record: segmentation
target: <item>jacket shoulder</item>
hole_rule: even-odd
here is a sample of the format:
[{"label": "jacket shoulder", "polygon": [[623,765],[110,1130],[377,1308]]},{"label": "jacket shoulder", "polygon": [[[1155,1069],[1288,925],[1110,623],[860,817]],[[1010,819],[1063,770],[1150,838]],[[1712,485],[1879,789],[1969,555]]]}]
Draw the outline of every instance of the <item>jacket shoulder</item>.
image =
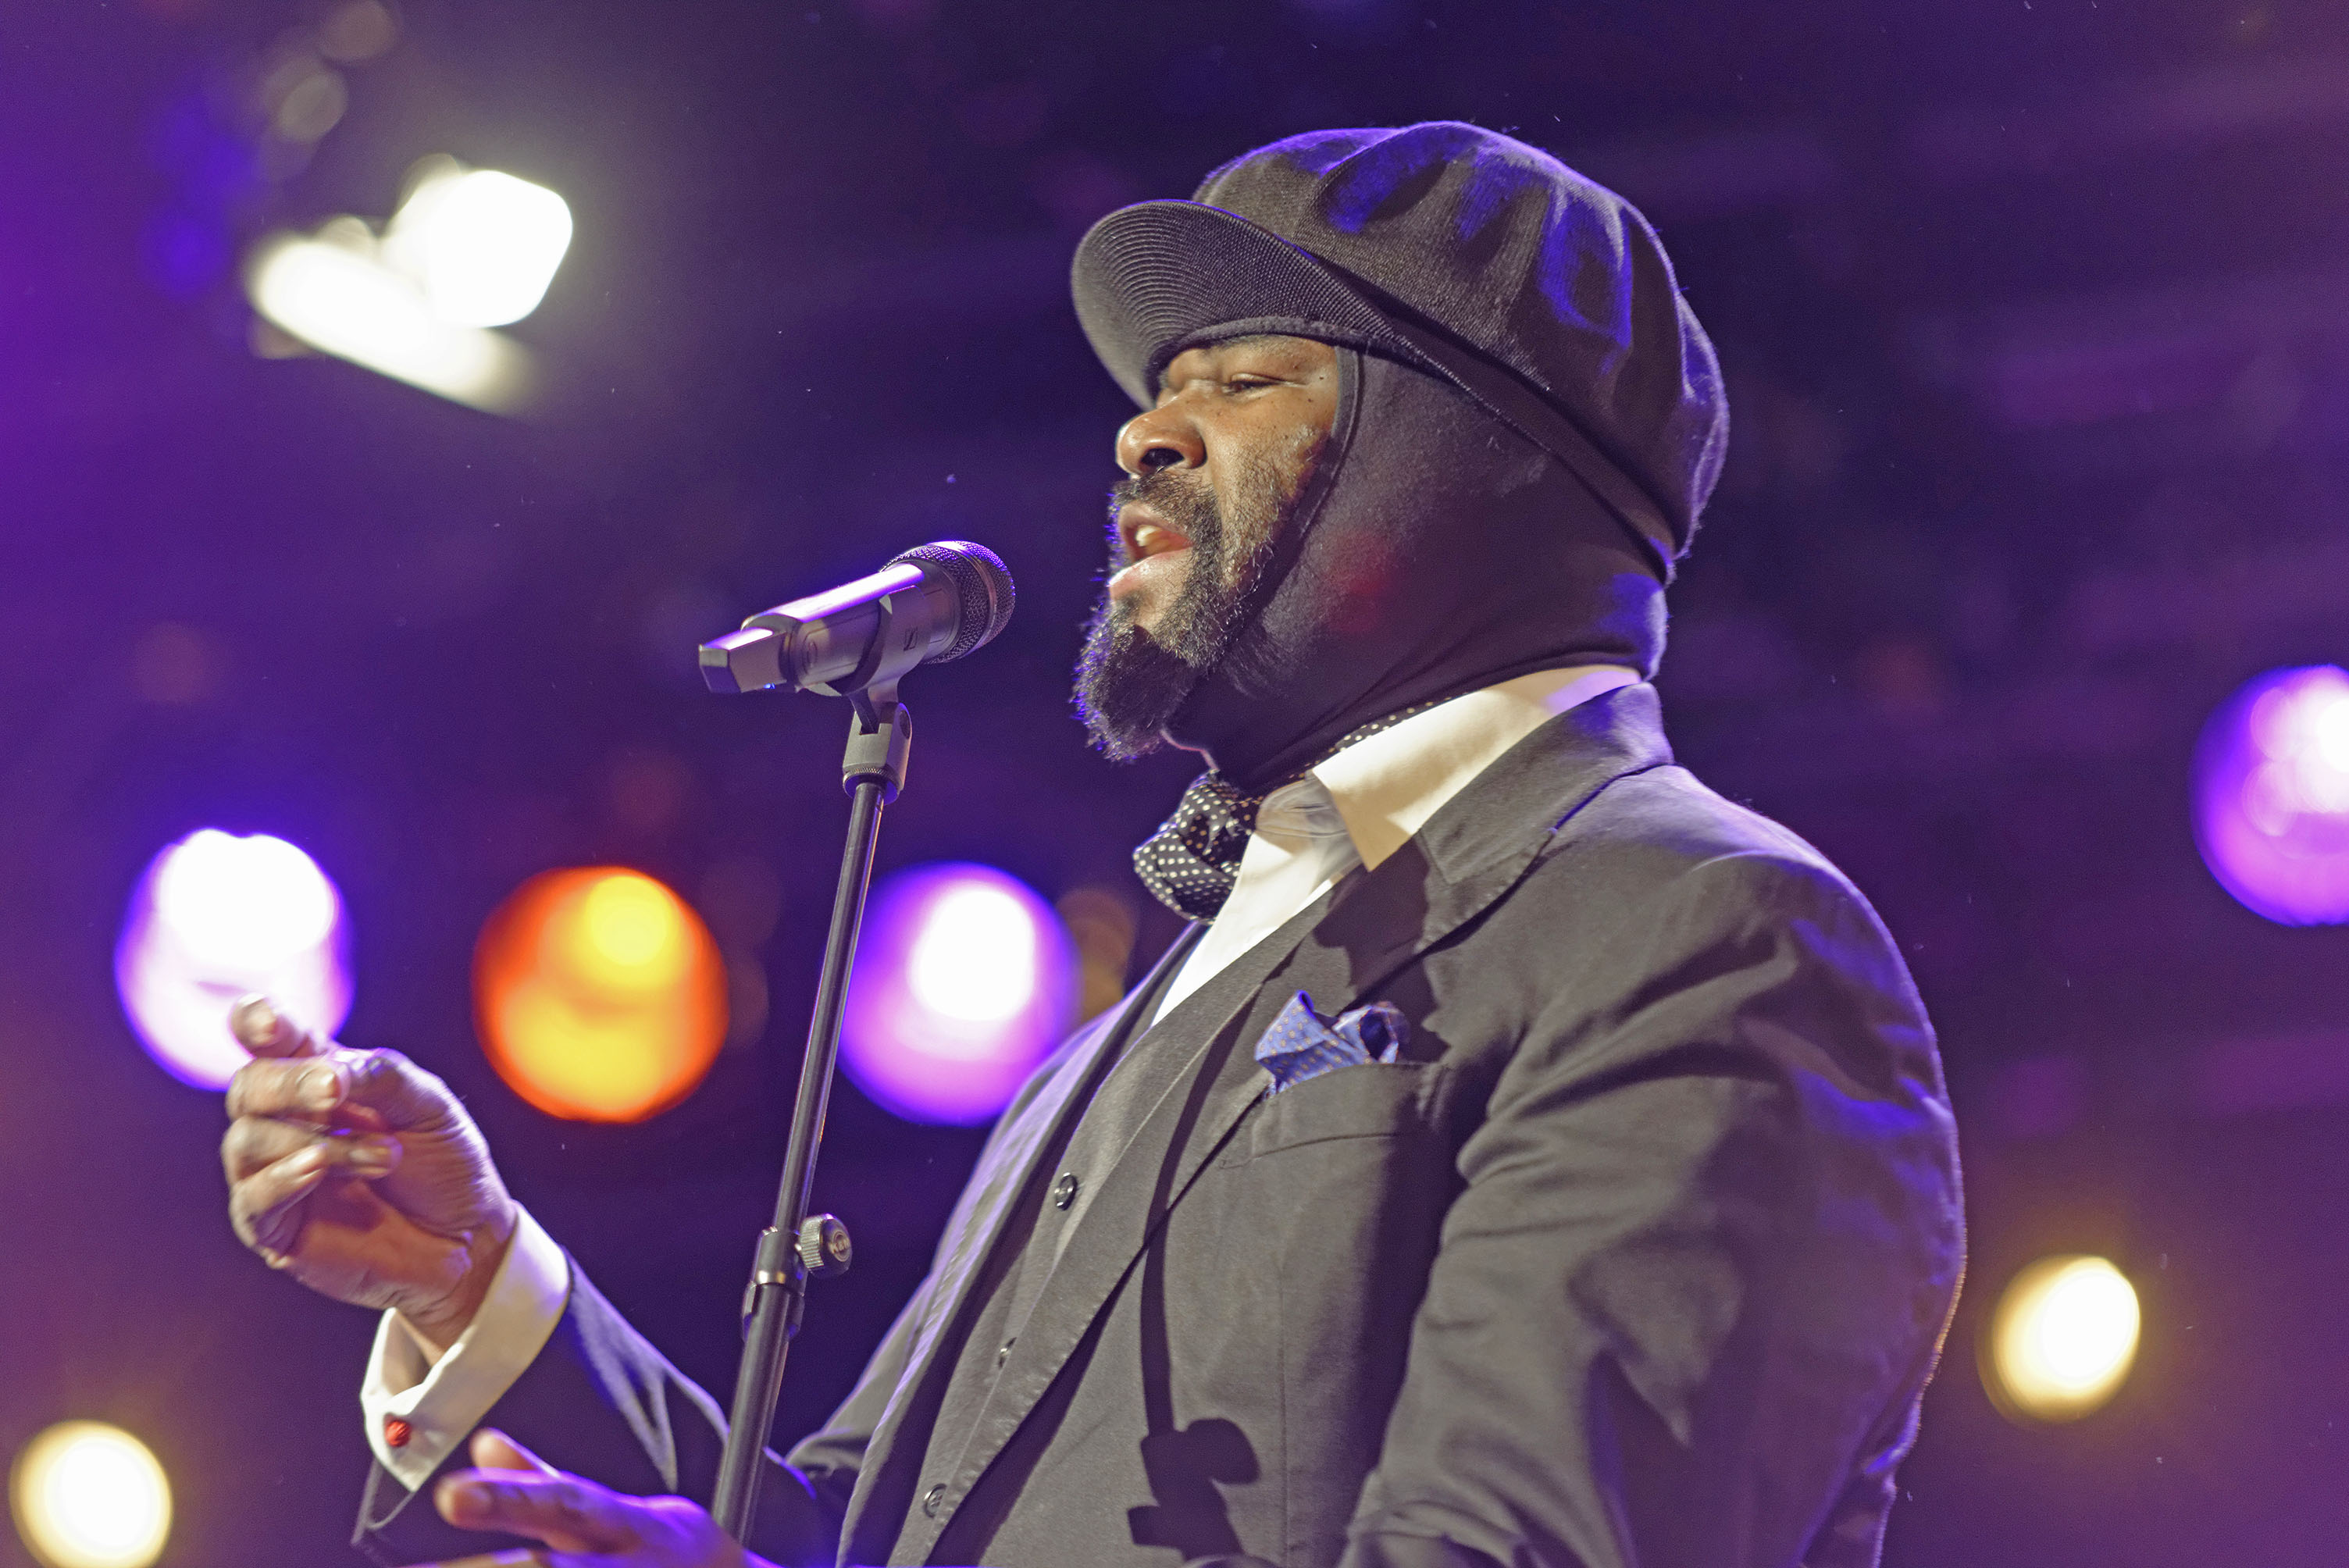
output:
[{"label": "jacket shoulder", "polygon": [[1613,779],[1556,827],[1552,858],[1562,855],[1588,867],[1594,861],[1638,880],[1661,884],[1721,862],[1732,862],[1750,878],[1820,883],[1858,897],[1857,891],[1819,850],[1783,824],[1719,795],[1679,765],[1663,765]]}]

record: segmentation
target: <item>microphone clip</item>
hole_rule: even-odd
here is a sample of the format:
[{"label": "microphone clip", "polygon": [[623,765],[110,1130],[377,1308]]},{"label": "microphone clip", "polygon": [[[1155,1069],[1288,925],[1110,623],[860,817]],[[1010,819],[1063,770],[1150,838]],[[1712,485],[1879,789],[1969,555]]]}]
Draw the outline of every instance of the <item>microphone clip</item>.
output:
[{"label": "microphone clip", "polygon": [[854,712],[843,764],[843,788],[853,795],[859,782],[870,779],[880,782],[883,804],[894,803],[904,783],[911,747],[911,711],[898,699],[895,680],[874,686],[857,686],[845,692]]}]

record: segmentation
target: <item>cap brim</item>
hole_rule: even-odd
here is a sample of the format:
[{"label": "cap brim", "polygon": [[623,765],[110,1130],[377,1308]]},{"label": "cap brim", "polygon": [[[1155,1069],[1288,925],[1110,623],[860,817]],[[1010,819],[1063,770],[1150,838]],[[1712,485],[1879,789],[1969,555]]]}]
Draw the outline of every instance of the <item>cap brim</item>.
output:
[{"label": "cap brim", "polygon": [[1257,224],[1227,211],[1190,201],[1160,200],[1126,206],[1101,219],[1080,242],[1072,267],[1071,289],[1078,319],[1098,357],[1126,394],[1143,408],[1154,403],[1158,375],[1178,352],[1199,343],[1255,332],[1318,337],[1409,352],[1358,281]]}]

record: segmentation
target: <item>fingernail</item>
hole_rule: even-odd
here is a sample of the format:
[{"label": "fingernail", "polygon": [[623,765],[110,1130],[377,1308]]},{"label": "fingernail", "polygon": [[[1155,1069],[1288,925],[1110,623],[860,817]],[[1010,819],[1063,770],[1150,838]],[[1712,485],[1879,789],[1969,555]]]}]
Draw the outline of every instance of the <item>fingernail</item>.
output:
[{"label": "fingernail", "polygon": [[444,1511],[477,1512],[488,1507],[489,1497],[485,1488],[477,1483],[452,1480],[442,1483],[440,1500]]},{"label": "fingernail", "polygon": [[280,1020],[279,1016],[266,996],[254,993],[241,998],[231,1008],[231,1026],[240,1041],[253,1048],[274,1044]]},{"label": "fingernail", "polygon": [[298,1099],[305,1108],[318,1110],[331,1110],[342,1102],[343,1093],[339,1075],[331,1067],[318,1067],[306,1071],[298,1082]]},{"label": "fingernail", "polygon": [[363,1174],[380,1175],[388,1173],[398,1162],[401,1152],[396,1140],[388,1138],[371,1137],[352,1140],[346,1152],[346,1163],[354,1171]]}]

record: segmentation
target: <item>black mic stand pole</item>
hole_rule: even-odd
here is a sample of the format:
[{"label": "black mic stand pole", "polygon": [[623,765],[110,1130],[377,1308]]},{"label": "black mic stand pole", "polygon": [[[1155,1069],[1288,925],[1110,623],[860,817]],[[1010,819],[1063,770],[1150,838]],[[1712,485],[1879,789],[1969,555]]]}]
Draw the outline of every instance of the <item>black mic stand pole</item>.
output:
[{"label": "black mic stand pole", "polygon": [[762,1452],[777,1405],[791,1339],[801,1324],[809,1276],[827,1277],[845,1272],[854,1255],[848,1233],[835,1217],[806,1213],[836,1060],[842,1014],[864,910],[883,807],[895,800],[903,784],[910,745],[910,719],[892,681],[846,694],[856,709],[843,764],[843,786],[851,796],[849,826],[772,1224],[761,1234],[744,1301],[745,1342],[712,1508],[717,1523],[737,1542],[746,1542],[755,1513]]}]

